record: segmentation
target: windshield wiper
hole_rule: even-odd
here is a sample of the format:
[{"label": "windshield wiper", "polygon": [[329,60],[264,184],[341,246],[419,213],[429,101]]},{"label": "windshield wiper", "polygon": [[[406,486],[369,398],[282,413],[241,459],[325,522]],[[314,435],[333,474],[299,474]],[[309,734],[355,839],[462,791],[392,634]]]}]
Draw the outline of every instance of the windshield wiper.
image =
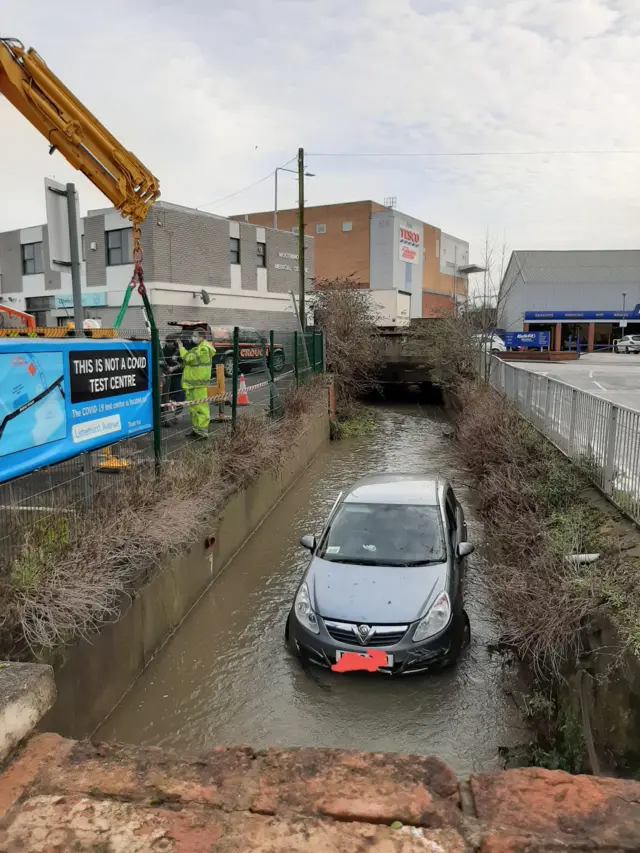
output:
[{"label": "windshield wiper", "polygon": [[345,564],[359,565],[374,566],[383,564],[377,562],[377,561],[358,558],[349,559],[343,558],[336,558],[324,556],[320,559],[330,562]]}]

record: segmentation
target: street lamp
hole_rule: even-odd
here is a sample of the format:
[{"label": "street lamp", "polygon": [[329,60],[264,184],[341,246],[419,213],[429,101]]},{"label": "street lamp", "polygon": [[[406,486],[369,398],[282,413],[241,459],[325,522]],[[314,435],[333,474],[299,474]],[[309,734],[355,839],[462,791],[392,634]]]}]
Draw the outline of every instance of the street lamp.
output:
[{"label": "street lamp", "polygon": [[[283,167],[277,167],[274,172],[275,178],[275,189],[274,212],[273,228],[277,231],[278,203],[278,171],[284,171],[298,175],[298,170],[293,170]],[[315,174],[306,171],[303,176],[308,177],[315,177]]]}]

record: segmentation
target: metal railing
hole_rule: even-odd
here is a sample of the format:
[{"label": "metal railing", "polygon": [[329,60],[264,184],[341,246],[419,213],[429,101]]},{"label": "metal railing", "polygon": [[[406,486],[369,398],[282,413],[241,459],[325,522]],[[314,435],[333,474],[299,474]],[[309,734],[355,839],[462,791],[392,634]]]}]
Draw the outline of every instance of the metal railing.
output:
[{"label": "metal railing", "polygon": [[516,405],[523,416],[568,457],[578,463],[589,477],[607,497],[634,520],[640,524],[640,412],[607,401],[562,382],[508,363],[492,356],[489,380],[493,387]]}]

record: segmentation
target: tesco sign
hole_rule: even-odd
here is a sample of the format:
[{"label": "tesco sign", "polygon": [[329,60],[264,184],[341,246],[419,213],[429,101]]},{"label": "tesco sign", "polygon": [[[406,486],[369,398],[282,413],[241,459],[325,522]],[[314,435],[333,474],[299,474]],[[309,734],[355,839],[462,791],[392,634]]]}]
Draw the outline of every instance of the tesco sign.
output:
[{"label": "tesco sign", "polygon": [[402,226],[399,230],[399,259],[405,263],[418,264],[420,261],[421,236],[419,232],[411,230]]}]

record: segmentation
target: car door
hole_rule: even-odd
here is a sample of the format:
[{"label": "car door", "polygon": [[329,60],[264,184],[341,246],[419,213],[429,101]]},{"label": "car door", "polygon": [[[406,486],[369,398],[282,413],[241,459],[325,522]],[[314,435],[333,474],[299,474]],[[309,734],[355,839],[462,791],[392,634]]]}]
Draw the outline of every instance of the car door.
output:
[{"label": "car door", "polygon": [[461,574],[462,570],[461,562],[457,555],[457,547],[461,539],[461,527],[464,528],[464,518],[460,519],[457,510],[457,502],[450,487],[448,487],[445,498],[445,516],[447,528],[447,533],[451,549],[451,571],[452,571],[450,592],[452,599],[452,606],[455,612],[462,604],[462,597],[461,593],[462,583],[462,578]]},{"label": "car door", "polygon": [[[453,499],[455,506],[455,511],[457,524],[458,540],[458,544],[461,542],[467,542],[469,541],[467,524],[465,519],[463,507],[453,494]],[[461,583],[464,585],[467,561],[464,558],[460,563]]]}]

